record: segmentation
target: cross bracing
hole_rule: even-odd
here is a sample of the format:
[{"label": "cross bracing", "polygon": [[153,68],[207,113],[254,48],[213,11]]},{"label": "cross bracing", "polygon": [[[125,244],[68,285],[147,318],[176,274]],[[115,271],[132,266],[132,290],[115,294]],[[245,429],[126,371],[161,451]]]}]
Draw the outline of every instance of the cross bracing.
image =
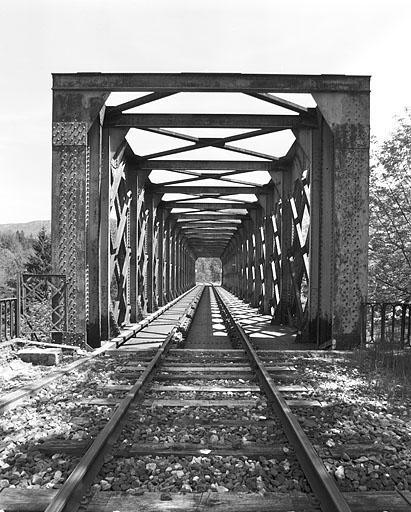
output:
[{"label": "cross bracing", "polygon": [[[332,75],[155,74],[109,74],[54,74],[53,93],[53,271],[67,276],[69,323],[68,330],[93,346],[110,337],[110,321],[122,326],[136,321],[194,285],[194,264],[197,257],[220,257],[223,263],[223,285],[280,323],[294,325],[302,338],[321,343],[335,338],[339,347],[352,346],[361,328],[359,310],[366,293],[367,208],[369,124],[369,77]],[[217,102],[218,112],[208,107],[209,100],[194,101],[195,94],[212,101],[221,95],[228,100]],[[241,99],[256,106],[255,111],[242,112]],[[311,93],[313,100],[309,105],[294,95]],[[238,111],[228,106],[231,95],[236,95]],[[114,93],[127,93],[128,97],[116,101]]]}]

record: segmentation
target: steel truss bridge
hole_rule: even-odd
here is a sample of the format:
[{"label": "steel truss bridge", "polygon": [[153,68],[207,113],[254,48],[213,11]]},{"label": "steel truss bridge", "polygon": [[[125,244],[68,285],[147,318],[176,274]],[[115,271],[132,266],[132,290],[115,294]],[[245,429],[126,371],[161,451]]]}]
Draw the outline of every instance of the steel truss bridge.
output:
[{"label": "steel truss bridge", "polygon": [[[67,298],[67,336],[95,347],[110,337],[111,324],[127,325],[138,321],[195,285],[195,260],[200,257],[219,257],[223,266],[223,286],[281,324],[291,324],[298,328],[299,338],[320,344],[334,339],[338,348],[349,348],[359,343],[361,327],[361,304],[366,300],[367,280],[369,136],[369,77],[337,75],[158,74],[77,73],[53,75],[53,128],[52,241],[53,273],[66,276]],[[268,114],[142,113],[140,107],[170,96],[194,93],[236,93],[253,97],[266,107]],[[244,141],[291,129],[296,139],[287,153],[280,157],[244,148]],[[169,139],[171,148],[146,154],[132,149],[125,136],[134,128]],[[317,108],[308,108],[277,96],[286,93],[311,93]],[[234,159],[205,160],[190,158],[203,148],[219,148]],[[134,99],[114,106],[105,105],[111,92],[136,92]],[[212,137],[197,137],[187,133],[194,128],[216,129]],[[162,183],[152,179],[153,171],[169,171]],[[268,177],[263,184],[252,178],[256,170]],[[234,135],[221,137],[220,128],[232,129]],[[273,105],[282,109],[282,114],[271,114]]]}]

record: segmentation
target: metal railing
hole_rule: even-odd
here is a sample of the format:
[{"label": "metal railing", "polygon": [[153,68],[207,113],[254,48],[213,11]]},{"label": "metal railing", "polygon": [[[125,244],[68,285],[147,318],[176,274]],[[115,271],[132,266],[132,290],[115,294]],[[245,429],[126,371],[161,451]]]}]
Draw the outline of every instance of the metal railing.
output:
[{"label": "metal railing", "polygon": [[19,302],[18,298],[14,297],[15,298],[8,298],[0,299],[0,342],[12,339],[20,336],[20,319]]},{"label": "metal railing", "polygon": [[363,304],[363,313],[362,311],[363,322],[362,345],[376,345],[385,346],[398,349],[411,348],[411,303],[391,302],[368,302]]},{"label": "metal railing", "polygon": [[61,274],[34,274],[22,273],[19,277],[19,294],[21,302],[22,332],[26,335],[38,340],[41,338],[43,341],[51,336],[51,333],[63,333],[67,331],[68,318],[67,297],[67,287],[66,276]]}]

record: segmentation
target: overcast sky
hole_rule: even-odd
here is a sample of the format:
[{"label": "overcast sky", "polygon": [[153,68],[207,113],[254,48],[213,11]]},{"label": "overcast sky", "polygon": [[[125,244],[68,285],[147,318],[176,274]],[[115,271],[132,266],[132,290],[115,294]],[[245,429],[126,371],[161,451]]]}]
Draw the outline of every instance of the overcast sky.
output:
[{"label": "overcast sky", "polygon": [[293,0],[25,0],[0,0],[0,90],[2,102],[0,118],[0,224],[50,218],[51,190],[51,73],[87,71],[110,72],[228,72],[261,73],[358,74],[372,75],[371,117],[372,131],[380,140],[389,135],[393,125],[393,116],[401,114],[406,106],[411,106],[410,91],[411,76],[410,47],[411,0]]}]

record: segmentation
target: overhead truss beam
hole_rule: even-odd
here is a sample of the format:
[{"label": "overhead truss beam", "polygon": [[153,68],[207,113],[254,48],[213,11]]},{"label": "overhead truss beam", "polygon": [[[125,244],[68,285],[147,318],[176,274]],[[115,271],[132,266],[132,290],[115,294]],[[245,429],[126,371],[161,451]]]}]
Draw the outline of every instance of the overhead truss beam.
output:
[{"label": "overhead truss beam", "polygon": [[153,192],[158,194],[173,193],[181,193],[191,195],[204,194],[210,196],[232,195],[245,194],[257,194],[268,193],[267,190],[260,186],[251,187],[243,186],[245,187],[215,186],[181,186],[175,185],[171,186],[161,185],[154,185],[152,188]]},{"label": "overhead truss beam", "polygon": [[195,222],[186,222],[186,221],[178,226],[181,229],[193,229],[199,227],[199,228],[203,227],[221,229],[231,229],[236,228],[241,225],[240,220],[238,223],[232,222],[217,222],[213,221]]},{"label": "overhead truss beam", "polygon": [[[267,171],[280,170],[283,168],[280,162],[263,161],[223,160],[142,160],[136,157],[131,159],[132,164],[135,166],[136,170],[168,170],[172,171],[185,170],[222,170],[231,170],[248,172],[255,171]],[[218,175],[211,175],[207,178],[218,178]]]},{"label": "overhead truss beam", "polygon": [[243,129],[247,128],[294,129],[301,126],[314,127],[316,126],[315,118],[310,116],[249,114],[180,114],[176,113],[166,114],[119,114],[113,113],[108,116],[105,124],[109,127],[133,128],[148,127],[194,128],[239,128]]},{"label": "overhead truss beam", "polygon": [[243,209],[254,208],[258,206],[258,203],[203,203],[199,202],[187,203],[182,203],[175,201],[170,201],[166,202],[162,202],[162,206],[166,208],[181,208],[188,209],[188,208],[204,210],[212,210]]},{"label": "overhead truss beam", "polygon": [[74,73],[53,74],[53,90],[78,90],[119,92],[134,91],[172,92],[177,90],[181,92],[264,92],[281,93],[342,92],[370,92],[369,76],[326,75],[260,74],[212,73]]},{"label": "overhead truss beam", "polygon": [[230,214],[222,214],[217,212],[204,214],[194,212],[190,213],[182,213],[176,214],[170,213],[169,218],[175,219],[179,222],[189,223],[192,222],[194,223],[200,221],[223,221],[227,220],[232,221],[238,220],[240,222],[244,219],[250,218],[245,214],[241,214],[237,212]]}]

